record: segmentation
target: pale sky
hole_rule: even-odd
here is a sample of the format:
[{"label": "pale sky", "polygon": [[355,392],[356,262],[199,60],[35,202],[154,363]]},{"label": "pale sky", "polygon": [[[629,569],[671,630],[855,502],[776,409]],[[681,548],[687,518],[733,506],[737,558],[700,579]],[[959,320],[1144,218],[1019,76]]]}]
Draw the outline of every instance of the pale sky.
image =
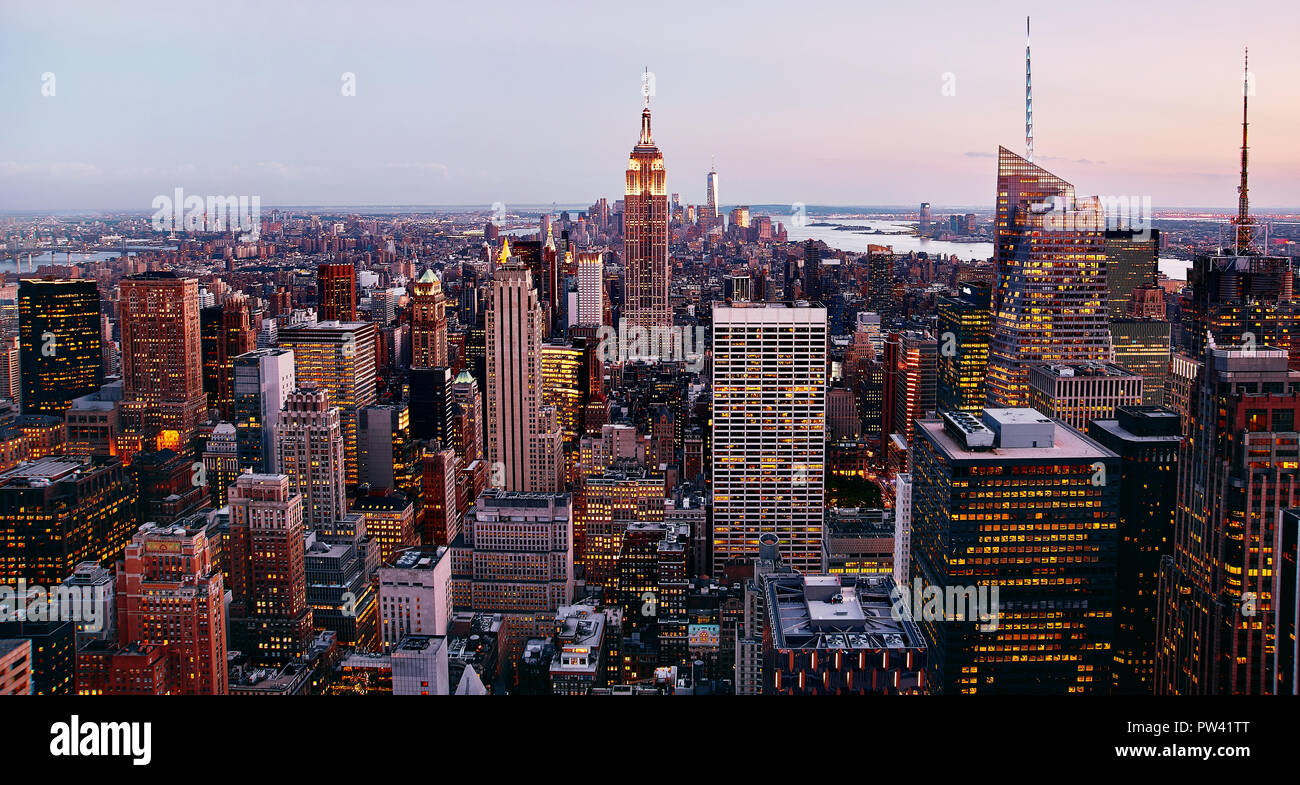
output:
[{"label": "pale sky", "polygon": [[[1300,6],[1292,2],[912,2],[570,2],[201,2],[47,2],[0,0],[0,209],[149,209],[155,195],[173,193],[259,195],[263,205],[573,203],[621,197],[624,167],[639,128],[641,72],[647,65],[655,75],[654,136],[665,156],[669,188],[687,203],[701,203],[711,158],[716,156],[722,203],[993,205],[996,146],[1023,151],[1024,16],[1032,13],[1036,161],[1076,184],[1081,194],[1150,195],[1154,209],[1235,205],[1240,133],[1242,47],[1249,44],[1256,94],[1251,100],[1251,197],[1257,207],[1300,207],[1300,48]],[[355,74],[356,95],[342,96],[343,73]]]}]

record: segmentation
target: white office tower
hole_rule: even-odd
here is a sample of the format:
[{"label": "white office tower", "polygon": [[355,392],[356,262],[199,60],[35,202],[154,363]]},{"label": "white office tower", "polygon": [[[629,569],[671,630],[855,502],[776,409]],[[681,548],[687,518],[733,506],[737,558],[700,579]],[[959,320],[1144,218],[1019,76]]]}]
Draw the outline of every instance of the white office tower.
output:
[{"label": "white office tower", "polygon": [[730,559],[755,557],[762,533],[778,535],[786,564],[810,574],[820,571],[823,525],[827,339],[827,310],[806,304],[744,303],[713,309],[713,388],[714,572]]},{"label": "white office tower", "polygon": [[578,256],[577,324],[586,325],[603,325],[604,303],[603,270],[602,255],[598,252],[581,252]]},{"label": "white office tower", "polygon": [[451,559],[448,548],[441,546],[406,548],[393,553],[379,570],[380,630],[383,650],[388,653],[408,635],[426,635],[443,636],[447,634],[452,610],[451,577]]},{"label": "white office tower", "polygon": [[909,596],[907,588],[910,578],[910,553],[912,506],[912,483],[910,474],[903,473],[896,476],[895,485],[895,500],[894,573],[894,580],[904,597]]},{"label": "white office tower", "polygon": [[449,695],[449,662],[446,638],[441,636],[411,634],[405,637],[392,649],[389,656],[392,666],[393,695]]}]

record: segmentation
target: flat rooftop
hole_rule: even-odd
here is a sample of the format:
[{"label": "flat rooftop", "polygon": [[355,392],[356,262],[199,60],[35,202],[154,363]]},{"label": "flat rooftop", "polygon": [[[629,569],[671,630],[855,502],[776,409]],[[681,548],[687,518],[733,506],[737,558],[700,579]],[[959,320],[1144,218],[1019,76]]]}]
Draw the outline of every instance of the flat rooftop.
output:
[{"label": "flat rooftop", "polygon": [[[918,432],[938,445],[946,454],[955,459],[972,461],[995,462],[1010,460],[1044,460],[1057,461],[1065,459],[1095,460],[1119,457],[1111,451],[1063,423],[1052,421],[1052,445],[1041,447],[1003,447],[997,446],[987,449],[970,449],[959,443],[946,431],[942,419],[922,419],[915,422]],[[1028,424],[1031,417],[1044,418],[1040,412],[1028,409],[988,410],[997,413],[1004,424]]]},{"label": "flat rooftop", "polygon": [[1034,366],[1035,370],[1057,378],[1090,377],[1132,378],[1140,376],[1120,366],[1109,362],[1087,361],[1074,363],[1057,363]]},{"label": "flat rooftop", "polygon": [[400,569],[424,569],[429,570],[434,569],[447,550],[446,546],[440,546],[436,548],[412,548],[401,551],[393,555],[390,559],[390,563],[383,566]]},{"label": "flat rooftop", "polygon": [[71,476],[75,476],[82,470],[87,469],[92,470],[98,467],[93,464],[62,457],[50,457],[42,459],[24,463],[0,475],[0,483],[11,479],[32,480],[44,480],[55,482]]},{"label": "flat rooftop", "polygon": [[892,612],[894,603],[891,593],[895,584],[889,575],[781,575],[769,577],[767,585],[769,616],[776,649],[921,649],[925,647],[919,628],[908,618],[894,619]]}]

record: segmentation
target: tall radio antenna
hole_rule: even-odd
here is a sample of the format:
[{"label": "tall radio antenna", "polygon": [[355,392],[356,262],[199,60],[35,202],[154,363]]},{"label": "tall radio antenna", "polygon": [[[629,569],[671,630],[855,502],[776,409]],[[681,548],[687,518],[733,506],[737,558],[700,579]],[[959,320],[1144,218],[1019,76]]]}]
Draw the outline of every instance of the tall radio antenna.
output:
[{"label": "tall radio antenna", "polygon": [[1031,75],[1030,46],[1030,17],[1026,16],[1026,58],[1025,85],[1026,89],[1025,96],[1025,127],[1027,160],[1032,163],[1034,158],[1033,141],[1032,92]]}]

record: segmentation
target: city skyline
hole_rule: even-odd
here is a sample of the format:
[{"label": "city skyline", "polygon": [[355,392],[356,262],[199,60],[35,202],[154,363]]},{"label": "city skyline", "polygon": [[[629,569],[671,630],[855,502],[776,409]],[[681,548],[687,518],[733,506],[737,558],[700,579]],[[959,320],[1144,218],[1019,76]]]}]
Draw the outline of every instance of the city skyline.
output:
[{"label": "city skyline", "polygon": [[[0,695],[926,695],[1300,695],[1300,218],[1266,206],[1292,192],[1291,108],[1254,78],[1291,72],[1275,23],[1243,52],[1239,17],[1207,26],[1209,7],[1030,15],[1022,8],[698,8],[589,6],[340,12],[331,0],[293,12],[236,3],[220,11],[139,4],[117,16],[56,5],[52,23],[24,11],[0,63],[27,58],[57,28],[64,62],[86,62],[86,29],[113,50],[95,76],[55,64],[41,74],[42,101],[1,130],[0,194]],[[1088,722],[1127,734],[1114,757],[1250,757],[1249,721],[1120,722]],[[42,212],[42,199],[107,198],[143,190],[142,205],[115,212]],[[768,190],[890,194],[900,208],[837,207],[822,196],[771,202]],[[147,101],[120,100],[105,81],[148,64]],[[1060,750],[1109,754],[1070,727],[1067,711]],[[404,203],[370,210],[341,207],[356,192]],[[488,209],[419,206],[446,194]],[[1167,200],[1205,196],[1223,206],[1174,208]],[[546,208],[542,189],[576,192]],[[938,97],[916,86],[933,66]]]},{"label": "city skyline", "polygon": [[[1224,16],[1207,4],[1177,10],[1189,24],[1174,41],[1145,36],[1174,8],[1124,8],[1124,14],[1074,13],[1009,4],[995,12],[939,5],[947,24],[925,26],[924,46],[904,34],[918,29],[922,11],[820,7],[794,13],[761,3],[744,15],[696,8],[686,31],[672,12],[648,20],[647,38],[664,44],[615,47],[605,30],[618,29],[621,10],[595,6],[560,15],[509,4],[516,23],[469,45],[456,37],[456,9],[433,17],[402,15],[400,28],[382,16],[361,20],[345,7],[319,17],[290,16],[286,10],[236,5],[226,13],[140,4],[154,25],[146,33],[130,13],[110,14],[73,2],[38,15],[15,8],[10,26],[13,44],[0,55],[0,89],[17,112],[0,133],[0,173],[7,182],[0,210],[145,210],[153,197],[183,185],[188,192],[258,194],[265,205],[435,205],[580,203],[619,192],[609,164],[626,154],[617,140],[640,94],[643,69],[654,74],[656,123],[673,164],[666,190],[699,204],[714,159],[731,204],[903,205],[917,203],[985,205],[997,147],[1019,139],[1023,96],[1022,16],[1034,13],[1036,160],[1090,193],[1147,194],[1156,208],[1231,206],[1236,165],[1233,105],[1240,94],[1242,45],[1251,44],[1256,93],[1252,106],[1252,203],[1260,209],[1300,206],[1300,158],[1286,137],[1297,121],[1288,76],[1297,61],[1280,25],[1262,26]],[[281,26],[316,36],[322,46],[287,58],[271,34]],[[754,56],[741,45],[779,24],[788,40],[780,55]],[[253,57],[230,59],[219,43],[236,32]],[[567,43],[556,50],[517,47],[522,34]],[[99,41],[114,41],[117,56],[104,59]],[[1295,17],[1297,11],[1278,5],[1275,18]],[[1105,40],[1108,56],[1093,54]]]}]

